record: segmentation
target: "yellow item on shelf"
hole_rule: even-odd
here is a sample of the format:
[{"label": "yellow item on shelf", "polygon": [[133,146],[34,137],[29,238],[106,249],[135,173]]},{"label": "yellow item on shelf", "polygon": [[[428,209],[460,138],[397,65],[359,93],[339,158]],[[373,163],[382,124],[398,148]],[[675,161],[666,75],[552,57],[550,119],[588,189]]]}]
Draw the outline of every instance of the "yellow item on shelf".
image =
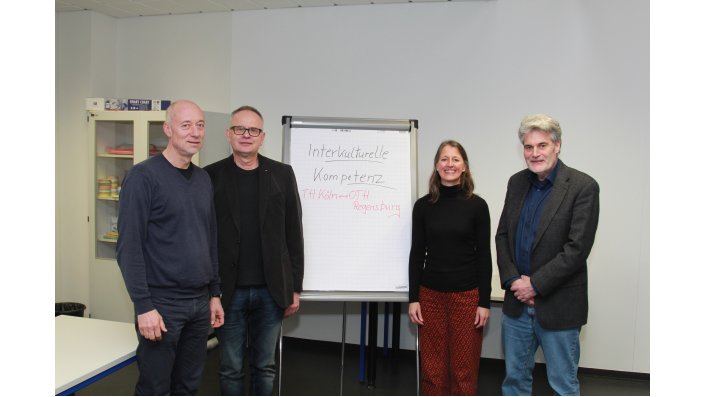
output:
[{"label": "yellow item on shelf", "polygon": [[110,198],[115,198],[116,200],[119,196],[119,178],[116,176],[108,176],[107,178],[110,182]]},{"label": "yellow item on shelf", "polygon": [[98,179],[98,198],[103,199],[107,199],[111,198],[111,180],[106,178],[102,178]]},{"label": "yellow item on shelf", "polygon": [[116,231],[108,231],[110,232],[106,232],[103,236],[104,239],[117,240],[118,236],[118,232]]}]

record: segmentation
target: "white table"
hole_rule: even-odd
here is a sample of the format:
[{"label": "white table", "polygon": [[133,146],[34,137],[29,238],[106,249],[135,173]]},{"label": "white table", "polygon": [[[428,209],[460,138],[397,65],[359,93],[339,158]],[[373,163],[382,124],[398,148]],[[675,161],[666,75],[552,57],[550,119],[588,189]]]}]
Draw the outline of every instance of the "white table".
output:
[{"label": "white table", "polygon": [[138,343],[134,324],[79,317],[61,315],[55,317],[55,394],[60,395],[71,394],[105,376],[135,361],[136,357],[136,348]]}]

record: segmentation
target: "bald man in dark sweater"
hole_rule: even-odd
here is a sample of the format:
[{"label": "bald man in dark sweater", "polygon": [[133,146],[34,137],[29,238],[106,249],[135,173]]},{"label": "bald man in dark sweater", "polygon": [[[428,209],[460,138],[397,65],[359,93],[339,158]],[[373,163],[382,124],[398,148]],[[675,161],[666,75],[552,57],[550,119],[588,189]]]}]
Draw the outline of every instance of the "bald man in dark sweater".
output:
[{"label": "bald man in dark sweater", "polygon": [[131,169],[122,185],[119,204],[117,259],[130,297],[134,304],[138,337],[137,360],[140,374],[134,393],[138,395],[195,395],[200,384],[207,353],[206,345],[210,326],[220,327],[225,319],[220,300],[220,285],[217,256],[216,224],[211,183],[207,173],[190,162],[202,146],[205,124],[202,110],[191,101],[176,101],[169,107],[163,129],[170,141],[164,152],[136,165]]}]

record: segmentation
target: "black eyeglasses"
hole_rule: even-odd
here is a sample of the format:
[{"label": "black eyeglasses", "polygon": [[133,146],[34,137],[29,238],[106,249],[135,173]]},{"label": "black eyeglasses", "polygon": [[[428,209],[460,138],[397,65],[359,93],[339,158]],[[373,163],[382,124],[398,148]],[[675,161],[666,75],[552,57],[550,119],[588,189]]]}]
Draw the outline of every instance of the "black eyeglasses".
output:
[{"label": "black eyeglasses", "polygon": [[232,126],[228,128],[236,135],[243,135],[247,132],[250,136],[254,137],[258,137],[263,131],[262,129],[254,127],[250,127],[248,128],[241,126]]}]

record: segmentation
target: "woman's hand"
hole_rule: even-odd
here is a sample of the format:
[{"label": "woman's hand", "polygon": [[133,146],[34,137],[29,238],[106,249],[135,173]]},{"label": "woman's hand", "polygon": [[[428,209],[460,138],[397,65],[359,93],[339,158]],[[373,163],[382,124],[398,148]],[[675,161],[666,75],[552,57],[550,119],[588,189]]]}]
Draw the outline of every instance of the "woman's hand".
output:
[{"label": "woman's hand", "polygon": [[409,303],[409,317],[411,322],[418,325],[424,325],[423,323],[423,319],[421,314],[421,310],[420,303],[418,302],[411,302],[413,303]]},{"label": "woman's hand", "polygon": [[485,326],[490,316],[490,309],[488,308],[478,307],[476,311],[475,321],[474,323],[476,328],[481,328]]}]

